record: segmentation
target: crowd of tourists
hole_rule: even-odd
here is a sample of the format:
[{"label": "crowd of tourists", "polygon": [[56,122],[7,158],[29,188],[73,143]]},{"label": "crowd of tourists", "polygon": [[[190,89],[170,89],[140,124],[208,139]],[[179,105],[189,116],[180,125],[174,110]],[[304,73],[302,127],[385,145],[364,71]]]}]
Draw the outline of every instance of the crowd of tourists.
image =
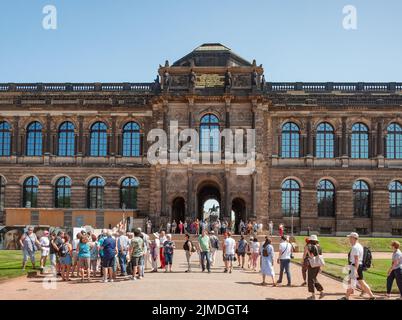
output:
[{"label": "crowd of tourists", "polygon": [[[52,271],[64,281],[69,281],[73,278],[78,278],[83,282],[98,277],[104,282],[113,282],[117,276],[138,281],[144,277],[146,268],[150,266],[152,272],[172,272],[176,247],[171,234],[163,230],[149,234],[143,232],[138,228],[133,232],[115,231],[104,229],[98,237],[92,232],[80,231],[73,240],[66,232],[51,233],[47,232],[38,240],[31,226],[20,240],[23,253],[23,269],[29,257],[35,269],[35,251],[41,250],[40,269],[45,268],[47,258],[49,258]],[[217,251],[222,249],[224,266],[220,272],[232,273],[234,267],[262,273],[262,285],[267,285],[269,279],[274,288],[282,283],[286,274],[286,286],[292,287],[291,261],[295,250],[294,245],[286,234],[280,237],[279,249],[276,254],[269,235],[261,243],[255,233],[241,235],[238,241],[233,238],[231,231],[225,230],[222,242],[218,236],[218,232],[204,228],[195,237],[186,232],[183,235],[184,241],[182,249],[184,250],[187,264],[186,273],[191,273],[195,263],[204,272],[211,273],[211,268],[217,265]],[[348,300],[356,289],[360,289],[362,296],[366,295],[370,299],[376,299],[364,278],[364,272],[373,264],[371,251],[359,243],[359,234],[352,232],[348,236],[351,249],[348,256],[349,275],[344,299]],[[301,274],[303,279],[301,286],[306,286],[310,295],[307,299],[316,299],[316,292],[321,300],[325,295],[324,288],[318,279],[325,263],[323,249],[316,234],[305,238],[305,245],[303,249]],[[402,255],[399,241],[392,241],[392,262],[387,274],[387,296],[389,297],[395,280],[402,298]],[[279,267],[278,278],[275,268],[275,261]]]},{"label": "crowd of tourists", "polygon": [[[246,222],[242,220],[236,225],[234,221],[225,219],[221,220],[218,218],[215,220],[207,218],[199,220],[198,218],[193,220],[176,221],[176,220],[169,221],[165,224],[161,224],[158,229],[159,232],[163,230],[167,233],[176,234],[186,234],[184,233],[200,235],[203,230],[213,231],[217,234],[223,234],[230,231],[233,234],[260,234],[263,229],[263,224],[256,221],[250,221]],[[154,230],[151,220],[148,220],[146,230],[148,234],[151,234]],[[271,221],[272,227],[273,231],[273,225]]]}]

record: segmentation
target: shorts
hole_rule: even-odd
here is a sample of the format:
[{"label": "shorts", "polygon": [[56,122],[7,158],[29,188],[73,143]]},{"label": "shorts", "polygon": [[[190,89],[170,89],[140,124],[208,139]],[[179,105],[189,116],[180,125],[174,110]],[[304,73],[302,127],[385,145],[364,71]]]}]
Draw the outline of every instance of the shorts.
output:
[{"label": "shorts", "polygon": [[165,264],[168,265],[172,265],[173,261],[173,254],[165,254]]},{"label": "shorts", "polygon": [[88,258],[80,257],[79,260],[80,267],[85,268],[83,269],[88,269],[90,264],[90,258]]},{"label": "shorts", "polygon": [[224,261],[233,261],[234,259],[234,254],[225,254],[224,257]]},{"label": "shorts", "polygon": [[72,260],[74,265],[78,263],[77,262],[79,261],[78,255],[78,252],[74,250],[73,251],[73,255]]},{"label": "shorts", "polygon": [[134,267],[139,266],[143,265],[142,264],[142,262],[143,256],[138,256],[140,257],[131,257],[132,266]]},{"label": "shorts", "polygon": [[237,255],[243,257],[245,256],[245,252],[238,252]]},{"label": "shorts", "polygon": [[363,265],[359,265],[357,272],[357,279],[356,277],[353,269],[355,268],[354,266],[350,265],[351,270],[349,271],[350,277],[353,280],[364,280],[363,271]]},{"label": "shorts", "polygon": [[102,260],[102,267],[105,268],[113,268],[115,259],[115,257],[103,257]]},{"label": "shorts", "polygon": [[35,252],[26,250],[23,250],[23,259],[24,263],[28,260],[28,256],[33,264],[34,262],[35,264]]},{"label": "shorts", "polygon": [[72,263],[72,259],[70,255],[69,254],[64,257],[60,257],[60,264],[63,265],[71,265]]},{"label": "shorts", "polygon": [[43,248],[45,247],[41,248],[41,257],[47,257],[49,255],[50,249],[48,248]]}]

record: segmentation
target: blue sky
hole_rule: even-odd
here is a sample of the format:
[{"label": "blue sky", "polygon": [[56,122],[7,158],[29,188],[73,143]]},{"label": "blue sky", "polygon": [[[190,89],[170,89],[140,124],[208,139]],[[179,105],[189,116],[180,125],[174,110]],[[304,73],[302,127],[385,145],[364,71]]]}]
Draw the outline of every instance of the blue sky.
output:
[{"label": "blue sky", "polygon": [[[267,81],[402,81],[402,1],[397,0],[229,0],[47,0],[0,0],[0,82],[148,82],[154,79],[158,65],[167,59],[172,62],[180,58],[203,42],[220,42],[248,60],[255,59],[264,66]],[[43,7],[49,4],[57,8],[58,25],[56,30],[42,29]],[[344,5],[354,5],[357,10],[357,30],[345,30],[342,26]]]}]

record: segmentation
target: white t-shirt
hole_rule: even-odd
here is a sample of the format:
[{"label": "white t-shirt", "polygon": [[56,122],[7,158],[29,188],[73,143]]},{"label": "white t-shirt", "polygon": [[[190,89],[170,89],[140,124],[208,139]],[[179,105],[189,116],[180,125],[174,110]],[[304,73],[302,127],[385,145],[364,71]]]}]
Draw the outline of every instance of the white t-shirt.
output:
[{"label": "white t-shirt", "polygon": [[291,259],[292,245],[289,243],[285,241],[279,244],[279,257],[281,260],[284,259]]},{"label": "white t-shirt", "polygon": [[363,263],[363,257],[364,251],[363,246],[359,243],[357,242],[356,244],[352,246],[350,254],[350,259],[349,259],[351,264],[354,264],[355,262],[355,256],[358,256],[359,261],[359,265]]},{"label": "white t-shirt", "polygon": [[232,238],[228,238],[224,240],[225,250],[225,254],[229,255],[234,255],[235,253],[235,249],[236,243],[234,239]]},{"label": "white t-shirt", "polygon": [[251,242],[251,252],[254,253],[259,253],[260,249],[260,245],[259,242],[253,242],[255,241]]}]

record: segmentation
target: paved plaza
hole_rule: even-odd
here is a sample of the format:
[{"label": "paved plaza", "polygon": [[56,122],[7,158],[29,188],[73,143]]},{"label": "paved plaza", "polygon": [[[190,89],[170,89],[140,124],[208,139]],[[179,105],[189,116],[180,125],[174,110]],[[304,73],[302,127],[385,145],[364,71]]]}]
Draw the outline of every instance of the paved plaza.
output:
[{"label": "paved plaza", "polygon": [[[292,264],[293,287],[280,286],[276,287],[269,285],[264,287],[260,285],[261,279],[260,273],[235,268],[232,274],[223,273],[222,251],[217,252],[218,264],[212,269],[212,273],[202,273],[198,266],[196,256],[193,256],[193,273],[185,273],[186,267],[184,251],[176,250],[174,257],[174,269],[172,273],[166,273],[162,272],[152,273],[147,272],[144,279],[135,281],[119,278],[113,283],[102,283],[98,277],[89,283],[81,283],[77,278],[67,283],[59,279],[54,283],[46,283],[44,275],[34,278],[23,277],[0,283],[0,299],[36,299],[40,300],[51,299],[77,299],[81,300],[90,299],[158,299],[178,300],[197,299],[203,300],[222,299],[226,300],[237,299],[257,299],[261,300],[284,299],[306,299],[309,295],[306,287],[300,287],[302,280],[300,266]],[[344,290],[340,282],[321,274],[319,279],[327,294],[323,300],[342,298]],[[279,272],[279,266],[275,264],[275,271]],[[286,285],[286,276],[284,282]]]}]

